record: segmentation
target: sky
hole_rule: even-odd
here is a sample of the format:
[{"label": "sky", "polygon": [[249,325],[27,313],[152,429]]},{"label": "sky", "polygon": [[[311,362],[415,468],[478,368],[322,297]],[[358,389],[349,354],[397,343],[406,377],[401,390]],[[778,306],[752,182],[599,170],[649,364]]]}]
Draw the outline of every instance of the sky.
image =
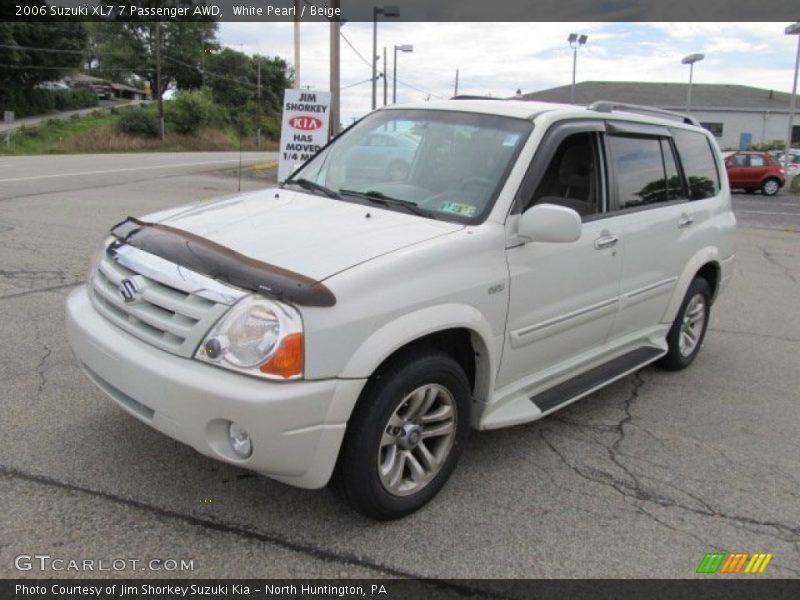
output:
[{"label": "sky", "polygon": [[[389,103],[392,95],[391,78],[394,45],[413,44],[414,53],[398,53],[398,103],[443,99],[453,95],[456,68],[459,72],[459,93],[510,97],[519,89],[524,93],[572,83],[572,52],[566,40],[570,32],[588,34],[588,43],[578,51],[577,81],[636,81],[687,82],[689,67],[680,63],[682,57],[697,52],[705,54],[705,59],[694,66],[695,83],[735,83],[787,92],[791,91],[798,37],[783,34],[788,23],[408,23],[380,22],[378,28],[378,55],[387,46]],[[369,56],[372,48],[372,23],[351,22],[342,26],[342,32],[363,58],[341,40],[341,95],[342,121],[345,125],[370,111],[371,95]],[[222,22],[218,31],[222,44],[245,52],[282,57],[293,65],[293,23]],[[329,89],[329,26],[325,23],[301,23],[300,84],[320,91]],[[383,81],[378,81],[378,104],[383,100]]]}]

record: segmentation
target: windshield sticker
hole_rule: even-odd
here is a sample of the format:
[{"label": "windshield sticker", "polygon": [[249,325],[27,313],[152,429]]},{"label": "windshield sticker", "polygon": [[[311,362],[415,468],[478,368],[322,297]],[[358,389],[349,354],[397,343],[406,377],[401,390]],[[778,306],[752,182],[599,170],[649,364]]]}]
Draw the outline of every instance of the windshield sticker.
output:
[{"label": "windshield sticker", "polygon": [[455,214],[466,217],[473,217],[477,212],[477,207],[475,206],[448,201],[441,204],[439,208],[440,211]]}]

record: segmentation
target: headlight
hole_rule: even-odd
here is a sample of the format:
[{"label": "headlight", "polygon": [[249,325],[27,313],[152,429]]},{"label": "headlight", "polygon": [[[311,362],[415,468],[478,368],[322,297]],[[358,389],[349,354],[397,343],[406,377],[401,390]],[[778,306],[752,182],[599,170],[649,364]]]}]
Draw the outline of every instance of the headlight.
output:
[{"label": "headlight", "polygon": [[304,351],[302,320],[297,310],[288,305],[251,294],[240,300],[212,329],[204,340],[196,354],[196,358],[230,369],[273,379],[296,379],[303,375]]}]

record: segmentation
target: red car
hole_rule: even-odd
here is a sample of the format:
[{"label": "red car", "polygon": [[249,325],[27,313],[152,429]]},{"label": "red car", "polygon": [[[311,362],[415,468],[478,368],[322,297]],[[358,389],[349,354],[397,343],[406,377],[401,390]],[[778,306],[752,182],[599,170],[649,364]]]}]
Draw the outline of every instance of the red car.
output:
[{"label": "red car", "polygon": [[748,151],[740,151],[736,152],[729,152],[724,154],[726,168],[731,188],[743,189],[748,193],[753,193],[759,188],[764,195],[773,196],[785,185],[784,170],[776,160],[767,153]]}]

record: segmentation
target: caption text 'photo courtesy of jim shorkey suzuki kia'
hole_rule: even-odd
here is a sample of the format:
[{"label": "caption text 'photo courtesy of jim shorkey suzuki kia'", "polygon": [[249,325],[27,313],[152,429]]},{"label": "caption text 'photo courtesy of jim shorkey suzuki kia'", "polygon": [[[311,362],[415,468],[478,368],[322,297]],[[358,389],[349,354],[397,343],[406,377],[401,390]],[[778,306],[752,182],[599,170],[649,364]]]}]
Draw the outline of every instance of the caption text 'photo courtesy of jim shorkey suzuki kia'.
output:
[{"label": "caption text 'photo courtesy of jim shorkey suzuki kia'", "polygon": [[369,114],[321,150],[278,187],[125,220],[113,227],[96,252],[87,284],[69,294],[66,317],[69,341],[86,375],[119,406],[153,428],[207,455],[295,486],[318,489],[332,481],[357,511],[380,520],[400,517],[418,509],[438,493],[454,469],[471,430],[493,429],[534,421],[652,362],[674,371],[690,366],[702,345],[712,305],[732,274],[735,223],[725,165],[713,137],[688,115],[599,101],[586,107],[530,102],[457,98],[447,101],[387,107]]}]

